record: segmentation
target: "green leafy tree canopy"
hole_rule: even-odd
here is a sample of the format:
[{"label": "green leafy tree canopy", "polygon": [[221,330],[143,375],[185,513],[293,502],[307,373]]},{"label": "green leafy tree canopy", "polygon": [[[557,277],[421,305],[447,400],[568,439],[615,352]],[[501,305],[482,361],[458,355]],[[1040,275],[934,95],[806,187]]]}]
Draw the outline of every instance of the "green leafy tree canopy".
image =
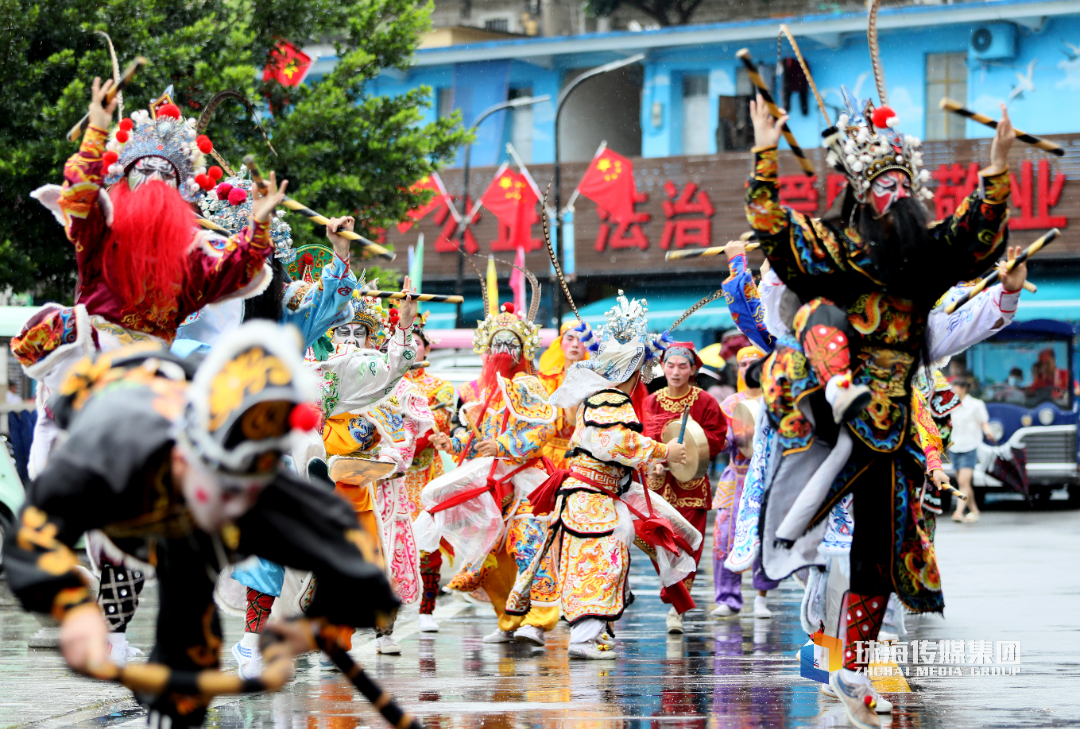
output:
[{"label": "green leafy tree canopy", "polygon": [[[74,251],[50,213],[28,195],[40,185],[62,182],[63,163],[76,149],[63,135],[86,112],[91,79],[113,75],[108,46],[96,30],[111,35],[121,69],[138,54],[150,60],[125,93],[125,115],[142,107],[172,84],[175,101],[187,116],[197,116],[216,92],[234,88],[255,104],[277,155],[272,154],[248,111],[236,101],[224,101],[206,129],[218,152],[236,169],[245,153],[255,153],[264,172],[276,169],[279,179],[289,179],[289,193],[327,216],[351,214],[358,218],[357,230],[369,236],[400,221],[431,194],[409,192],[409,186],[449,162],[470,133],[462,128],[458,115],[423,124],[424,110],[430,106],[431,90],[425,86],[394,98],[372,94],[373,81],[387,68],[407,72],[422,33],[428,29],[432,3],[399,0],[139,0],[0,0],[0,57],[9,71],[0,100],[0,195],[5,214],[0,221],[0,287],[32,292],[38,297],[70,302],[75,278]],[[283,39],[298,47],[316,44],[333,46],[337,61],[325,74],[321,64],[302,87],[287,87],[261,78],[269,53]],[[323,238],[322,229],[291,215],[295,245]]]}]

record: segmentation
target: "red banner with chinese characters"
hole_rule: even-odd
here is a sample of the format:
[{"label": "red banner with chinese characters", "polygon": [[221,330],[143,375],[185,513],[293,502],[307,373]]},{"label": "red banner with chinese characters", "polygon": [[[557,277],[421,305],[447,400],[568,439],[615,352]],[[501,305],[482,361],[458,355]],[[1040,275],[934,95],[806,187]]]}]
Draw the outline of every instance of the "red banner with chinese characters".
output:
[{"label": "red banner with chinese characters", "polygon": [[499,222],[499,235],[491,244],[491,251],[513,251],[521,247],[528,253],[543,246],[543,240],[531,236],[532,227],[540,220],[536,208],[539,198],[525,176],[507,167],[495,178],[481,197],[481,202]]},{"label": "red banner with chinese characters", "polygon": [[268,62],[264,70],[263,81],[275,80],[284,86],[297,86],[301,84],[312,64],[312,59],[306,54],[290,42],[282,40],[270,51]]},{"label": "red banner with chinese characters", "polygon": [[[667,262],[663,254],[671,250],[723,245],[748,230],[744,208],[745,183],[750,169],[750,152],[725,153],[712,156],[629,159],[608,149],[590,161],[562,164],[563,200],[570,198],[575,180],[583,180],[574,215],[575,262],[578,275],[620,276],[624,274],[671,275],[715,269],[718,276],[727,275],[723,257]],[[1080,227],[1074,235],[1069,225],[1080,213],[1080,186],[1068,180],[1080,177],[1080,157],[1051,158],[1033,147],[1015,144],[1010,155],[1011,189],[1009,233],[1013,242],[1025,246],[1052,226],[1062,229],[1062,236],[1041,258],[1080,258]],[[965,197],[979,190],[979,170],[986,165],[986,140],[925,141],[923,149],[934,198],[927,203],[933,217],[940,219],[952,214]],[[845,177],[825,165],[820,149],[806,150],[818,173],[812,177],[804,176],[786,148],[781,151],[777,193],[783,205],[805,214],[822,217],[844,191]],[[510,229],[498,214],[474,221],[464,242],[469,252],[514,251]],[[420,219],[419,228],[436,239],[436,252],[456,253],[455,224],[445,204],[439,204]],[[516,228],[516,234],[531,241],[525,247],[527,268],[541,275],[551,268],[542,245],[541,218],[534,204],[529,232]],[[426,262],[425,277],[452,279],[456,274],[456,256],[430,256]],[[461,170],[443,170],[442,178],[460,210]],[[478,186],[491,179],[496,170],[473,169],[472,184]],[[551,165],[530,165],[535,178],[546,181],[552,175]],[[1080,142],[1080,135],[1054,135],[1053,140],[1067,147]]]}]

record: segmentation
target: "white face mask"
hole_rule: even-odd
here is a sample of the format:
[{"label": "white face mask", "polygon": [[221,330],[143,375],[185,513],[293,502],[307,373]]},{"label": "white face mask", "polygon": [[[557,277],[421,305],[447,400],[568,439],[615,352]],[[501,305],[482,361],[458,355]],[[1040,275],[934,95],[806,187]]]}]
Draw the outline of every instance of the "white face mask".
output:
[{"label": "white face mask", "polygon": [[174,189],[178,189],[178,177],[175,169],[169,161],[161,157],[149,156],[138,159],[128,171],[127,175],[129,190],[134,191],[146,181],[156,179],[164,182]]},{"label": "white face mask", "polygon": [[369,333],[367,327],[361,324],[349,323],[338,326],[334,329],[333,338],[336,354],[342,354],[347,353],[357,349],[362,349],[367,347]]},{"label": "white face mask", "polygon": [[203,532],[214,533],[220,531],[225,525],[238,519],[254,506],[260,494],[270,480],[225,485],[222,475],[214,471],[193,455],[183,454],[186,468],[180,482],[181,492],[196,524]]},{"label": "white face mask", "polygon": [[490,345],[490,351],[495,354],[502,353],[510,354],[515,365],[519,362],[522,354],[522,346],[520,340],[512,332],[504,331],[499,331],[492,337]]}]

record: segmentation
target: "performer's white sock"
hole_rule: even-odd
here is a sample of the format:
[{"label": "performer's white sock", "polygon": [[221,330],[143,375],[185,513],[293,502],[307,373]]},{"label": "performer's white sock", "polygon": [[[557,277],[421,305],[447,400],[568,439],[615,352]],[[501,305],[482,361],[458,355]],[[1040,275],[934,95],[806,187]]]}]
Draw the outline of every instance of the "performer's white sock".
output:
[{"label": "performer's white sock", "polygon": [[841,677],[846,683],[851,684],[868,683],[869,680],[865,672],[859,672],[844,668],[841,668]]},{"label": "performer's white sock", "polygon": [[259,643],[260,634],[256,633],[245,632],[240,642],[241,646],[258,651]]},{"label": "performer's white sock", "polygon": [[754,607],[755,611],[760,610],[767,610],[767,600],[766,596],[761,595],[757,595],[755,598],[755,602]]}]

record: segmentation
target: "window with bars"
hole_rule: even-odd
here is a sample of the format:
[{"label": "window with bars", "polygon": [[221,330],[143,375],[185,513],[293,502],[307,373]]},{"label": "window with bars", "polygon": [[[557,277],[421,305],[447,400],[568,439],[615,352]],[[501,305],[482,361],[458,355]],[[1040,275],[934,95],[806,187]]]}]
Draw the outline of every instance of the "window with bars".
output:
[{"label": "window with bars", "polygon": [[965,118],[951,114],[939,108],[941,98],[946,97],[965,103],[967,98],[967,52],[926,54],[926,65],[925,139],[930,140],[965,139]]},{"label": "window with bars", "polygon": [[490,31],[505,32],[509,31],[509,18],[492,18],[484,21],[484,28]]}]

